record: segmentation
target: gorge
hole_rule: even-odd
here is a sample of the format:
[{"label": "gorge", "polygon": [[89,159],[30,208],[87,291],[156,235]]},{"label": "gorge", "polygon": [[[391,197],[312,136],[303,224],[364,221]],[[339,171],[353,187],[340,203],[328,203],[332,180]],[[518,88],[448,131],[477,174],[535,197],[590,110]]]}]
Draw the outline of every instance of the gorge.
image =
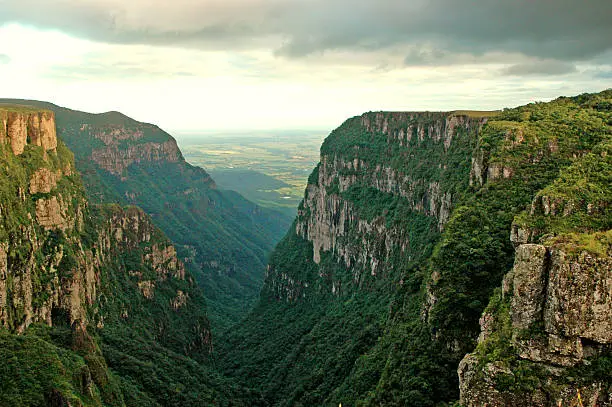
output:
[{"label": "gorge", "polygon": [[569,406],[578,401],[589,406],[612,406],[612,263],[610,256],[612,213],[612,90],[490,112],[370,112],[348,119],[323,141],[320,162],[310,176],[295,219],[253,204],[235,192],[220,190],[205,170],[187,164],[174,139],[155,125],[138,122],[119,113],[90,114],[35,101],[0,99],[0,216],[0,354],[0,405],[103,406],[215,405],[226,406]]}]

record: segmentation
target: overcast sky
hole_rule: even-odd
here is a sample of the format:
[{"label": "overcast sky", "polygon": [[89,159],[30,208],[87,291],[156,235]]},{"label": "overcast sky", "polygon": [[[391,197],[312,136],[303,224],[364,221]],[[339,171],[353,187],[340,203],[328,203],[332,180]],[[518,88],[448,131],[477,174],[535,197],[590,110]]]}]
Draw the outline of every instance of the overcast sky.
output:
[{"label": "overcast sky", "polygon": [[93,112],[118,110],[139,120],[153,122],[173,132],[232,129],[334,128],[346,118],[370,110],[421,110],[494,109],[612,87],[612,0],[139,0],[0,0],[0,97],[29,98],[50,101],[66,107]]}]

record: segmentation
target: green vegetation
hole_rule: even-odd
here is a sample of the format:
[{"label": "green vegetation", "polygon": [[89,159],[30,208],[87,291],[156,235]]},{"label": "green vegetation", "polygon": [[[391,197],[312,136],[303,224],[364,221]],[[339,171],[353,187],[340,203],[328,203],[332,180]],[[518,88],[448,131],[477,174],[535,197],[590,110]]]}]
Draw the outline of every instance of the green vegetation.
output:
[{"label": "green vegetation", "polygon": [[[77,163],[93,202],[139,203],[172,240],[203,289],[220,337],[212,354],[205,298],[191,278],[162,278],[143,259],[157,246],[170,244],[162,232],[152,227],[150,241],[127,235],[126,242],[113,246],[110,259],[101,265],[99,300],[86,311],[91,324],[85,332],[67,324],[65,311],[55,309],[53,328],[32,325],[21,337],[14,333],[27,314],[20,303],[8,308],[8,331],[0,331],[0,354],[11,361],[0,366],[0,396],[18,405],[42,405],[64,400],[83,405],[156,405],[393,406],[457,406],[458,390],[457,365],[465,353],[474,351],[480,365],[496,362],[508,372],[496,375],[494,386],[501,391],[527,395],[541,388],[554,394],[558,385],[540,365],[520,359],[512,341],[510,299],[498,287],[515,260],[510,231],[524,230],[528,241],[560,245],[571,255],[585,251],[607,257],[610,247],[612,90],[494,112],[372,113],[350,119],[330,134],[321,147],[322,162],[313,171],[295,222],[268,259],[266,278],[257,305],[239,324],[232,324],[246,314],[263,276],[267,250],[284,229],[276,217],[234,193],[215,189],[206,172],[183,162],[153,161],[130,166],[121,178],[108,174],[87,159],[101,141],[81,129],[85,119],[104,130],[110,121],[141,128],[118,113],[94,116],[56,109],[64,138],[75,145]],[[106,225],[116,218],[137,216],[140,210],[112,205],[85,205],[78,175],[66,177],[51,194],[70,196],[71,211],[82,210],[85,220],[76,233],[37,230],[38,247],[15,234],[21,225],[28,225],[38,195],[21,202],[33,167],[62,168],[71,156],[62,145],[45,160],[39,148],[29,146],[21,157],[4,154],[0,184],[2,223],[0,242],[8,239],[11,268],[25,267],[34,259],[44,265],[62,247],[63,257],[55,272],[62,281],[71,281],[85,250],[93,253]],[[579,385],[609,380],[610,355],[606,353],[570,370],[566,382]],[[44,305],[51,278],[43,272],[34,272],[35,308]],[[335,249],[322,252],[316,264],[310,233],[332,242]],[[493,319],[486,340],[475,346],[483,310]],[[305,230],[326,215],[340,232]],[[536,324],[518,334],[522,339],[543,336],[543,327]],[[147,299],[138,283],[155,281],[155,295]],[[180,290],[190,302],[182,308],[169,307]],[[153,127],[145,140],[167,141]],[[328,198],[320,207],[312,203],[310,193]],[[456,130],[451,137],[447,131],[451,117]]]},{"label": "green vegetation", "polygon": [[[51,328],[43,325],[30,327],[23,335],[14,335],[0,328],[0,356],[3,361],[0,365],[0,406],[52,406],[61,405],[62,400],[76,405],[89,406],[110,406],[123,405],[121,394],[109,394],[97,376],[92,374],[90,363],[83,357],[68,347],[55,344],[63,337],[70,336],[70,330],[62,327]],[[116,384],[117,378],[111,375],[107,378]],[[102,374],[108,374],[104,364]],[[107,397],[103,403],[103,396]]]},{"label": "green vegetation", "polygon": [[21,113],[26,113],[41,112],[45,111],[39,108],[32,106],[27,105],[29,104],[9,103],[0,103],[0,111],[14,112]]},{"label": "green vegetation", "polygon": [[207,170],[219,188],[236,191],[248,199],[263,207],[268,207],[288,215],[294,217],[296,213],[297,207],[301,199],[301,194],[299,197],[290,192],[294,187],[291,185],[265,174],[253,170],[235,169],[221,169],[217,170]]},{"label": "green vegetation", "polygon": [[494,117],[498,115],[501,111],[485,111],[465,110],[457,110],[455,111],[449,112],[456,116],[466,116],[474,118],[490,117]]},{"label": "green vegetation", "polygon": [[[498,329],[479,350],[485,360],[504,360],[517,371],[514,376],[500,377],[500,388],[525,393],[543,385],[544,372],[529,364],[518,361],[510,344],[508,305],[495,290],[514,262],[514,249],[509,239],[512,224],[538,225],[536,238],[557,239],[601,254],[609,242],[610,156],[607,147],[612,133],[609,106],[612,90],[598,94],[558,99],[550,103],[537,103],[498,112],[453,112],[458,116],[488,119],[480,131],[459,128],[448,148],[433,138],[436,121],[444,118],[444,113],[425,113],[417,116],[386,113],[368,113],[370,122],[388,120],[386,134],[364,129],[361,118],[351,118],[327,137],[320,151],[328,166],[337,161],[361,163],[357,166],[332,167],[337,173],[324,190],[348,203],[359,220],[386,226],[386,236],[399,236],[410,245],[406,252],[391,250],[374,277],[358,263],[347,267],[339,256],[323,251],[320,264],[313,264],[312,245],[291,231],[272,256],[260,303],[245,321],[228,333],[219,358],[226,373],[262,390],[270,402],[279,406],[319,405],[392,406],[440,406],[458,399],[457,363],[466,353],[473,350],[479,330],[478,319],[489,302],[489,310],[496,315]],[[452,196],[452,212],[441,233],[436,219],[424,214],[438,209],[431,206],[432,183]],[[549,215],[528,212],[537,196],[573,201],[576,211]],[[352,226],[335,239],[346,250],[372,250]],[[389,168],[401,175],[403,194],[383,192],[373,185],[386,185],[380,168]],[[339,177],[355,177],[356,181],[347,190],[341,190]],[[309,177],[309,184],[317,186],[321,163]],[[314,216],[310,208],[302,207],[300,222]],[[380,241],[375,254],[384,253],[385,241]],[[403,128],[403,143],[397,142]],[[421,138],[416,128],[424,128]]]}]

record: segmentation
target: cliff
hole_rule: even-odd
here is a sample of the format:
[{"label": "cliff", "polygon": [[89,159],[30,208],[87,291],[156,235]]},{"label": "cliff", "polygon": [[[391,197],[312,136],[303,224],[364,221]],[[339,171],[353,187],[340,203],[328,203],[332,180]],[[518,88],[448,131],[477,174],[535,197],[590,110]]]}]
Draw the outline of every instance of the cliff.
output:
[{"label": "cliff", "polygon": [[17,155],[22,154],[26,145],[34,145],[42,147],[44,151],[56,149],[57,145],[56,130],[54,113],[51,111],[34,110],[24,106],[12,106],[8,105],[4,106],[0,105],[0,143],[9,143],[14,154]]},{"label": "cliff", "polygon": [[612,198],[610,144],[608,139],[577,159],[562,172],[556,181],[536,194],[529,209],[515,218],[510,238],[517,249],[513,269],[505,276],[500,292],[496,295],[480,320],[481,330],[476,351],[466,356],[459,366],[462,405],[470,406],[508,406],[520,404],[526,406],[548,406],[571,405],[581,399],[583,405],[604,406],[612,404],[612,385],[609,374],[610,351],[612,343],[612,263],[610,255],[612,214],[609,203]]},{"label": "cliff", "polygon": [[[321,251],[331,251],[339,255],[349,267],[357,263],[366,263],[372,274],[376,273],[376,266],[384,263],[393,247],[404,246],[401,250],[406,250],[405,239],[398,230],[387,230],[386,225],[376,224],[375,219],[359,219],[349,195],[358,188],[391,195],[405,201],[407,210],[436,219],[440,231],[448,220],[461,178],[461,171],[465,169],[465,161],[457,160],[452,156],[463,149],[467,152],[477,138],[478,132],[487,119],[483,117],[458,116],[452,113],[377,113],[363,115],[346,123],[327,139],[322,148],[321,162],[315,175],[319,177],[309,184],[297,220],[296,233],[312,243],[314,248],[313,260],[319,264]],[[372,135],[363,140],[369,142],[364,146],[356,143],[347,149],[340,147],[339,139],[359,127]],[[377,258],[373,250],[362,250],[371,247],[381,239],[387,239],[384,258]],[[345,238],[348,231],[358,231],[361,236]],[[354,250],[346,247],[345,241],[355,245]],[[366,241],[369,234],[374,235],[370,242]],[[428,154],[421,156],[420,151],[427,150]]]},{"label": "cliff", "polygon": [[[0,206],[3,222],[0,234],[0,273],[2,280],[0,287],[0,321],[2,325],[21,333],[33,322],[41,321],[51,324],[53,307],[60,307],[72,315],[72,322],[83,318],[85,313],[83,296],[91,298],[93,289],[93,276],[89,273],[77,276],[74,289],[62,289],[59,274],[64,271],[61,266],[66,265],[63,246],[47,247],[48,234],[76,235],[83,227],[83,213],[85,201],[72,173],[73,166],[69,152],[56,141],[54,115],[50,112],[18,107],[1,107],[0,113],[8,127],[1,144],[4,179]],[[39,296],[41,291],[45,291],[44,301]],[[46,284],[41,286],[42,275]]]},{"label": "cliff", "polygon": [[[601,378],[610,345],[604,337],[609,323],[609,256],[606,248],[610,223],[609,151],[611,91],[491,112],[377,112],[351,118],[328,136],[321,148],[321,161],[311,176],[293,227],[271,255],[259,304],[245,320],[227,335],[219,351],[225,373],[262,390],[272,405],[440,405],[458,400],[474,406],[497,401],[486,366],[497,370],[498,348],[542,367],[538,384],[523,388],[519,377],[505,377],[504,405],[531,400],[526,389],[538,389],[549,403],[553,394],[540,389],[575,368],[570,377],[583,376],[582,382],[557,389],[565,395],[579,389],[591,400],[605,400],[609,379]],[[500,336],[491,319],[511,320],[517,333],[506,335],[497,348],[483,345]],[[504,284],[504,304],[513,307],[512,318],[506,319],[491,310]],[[499,369],[505,374],[517,365],[510,363]],[[476,352],[459,365],[465,354]]]},{"label": "cliff", "polygon": [[476,352],[465,356],[458,368],[461,384],[461,404],[467,406],[516,406],[548,406],[571,405],[581,399],[584,406],[606,406],[612,404],[612,387],[609,381],[608,365],[612,326],[612,263],[610,259],[610,238],[609,234],[591,236],[603,244],[603,252],[597,254],[571,244],[557,244],[550,246],[527,244],[518,246],[513,269],[505,278],[501,294],[481,317],[482,330]]},{"label": "cliff", "polygon": [[[141,209],[134,207],[122,208],[115,205],[91,205],[87,200],[79,176],[75,171],[72,153],[55,136],[53,113],[32,108],[0,107],[0,116],[28,123],[20,132],[11,129],[0,144],[0,357],[4,361],[0,376],[3,387],[0,397],[0,405],[24,406],[28,405],[121,406],[149,400],[151,405],[192,403],[195,397],[213,404],[225,398],[219,391],[224,387],[207,366],[213,348],[203,295],[194,278],[178,257],[176,249]],[[181,362],[171,371],[162,362],[171,358]],[[177,391],[176,382],[190,384],[189,392]],[[164,376],[162,383],[149,381],[152,375]],[[15,150],[16,138],[29,142]],[[39,119],[46,123],[41,127],[28,127]],[[15,110],[28,111],[22,116],[15,116]]]},{"label": "cliff", "polygon": [[116,176],[125,177],[127,168],[131,165],[146,162],[154,162],[158,161],[177,162],[184,159],[174,139],[154,141],[147,141],[163,135],[163,132],[155,126],[144,124],[136,126],[125,126],[110,124],[106,126],[92,128],[89,124],[83,124],[80,130],[85,133],[89,132],[90,137],[103,143],[105,147],[95,148],[91,151],[91,159],[101,167]]},{"label": "cliff", "polygon": [[[311,175],[293,227],[271,256],[260,303],[247,320],[227,337],[228,347],[220,350],[227,374],[243,377],[249,385],[263,387],[274,405],[298,401],[306,405],[354,404],[358,400],[351,388],[370,389],[376,386],[385,365],[384,356],[390,349],[378,349],[387,322],[389,307],[397,293],[420,287],[422,276],[418,270],[431,254],[436,240],[445,229],[455,205],[462,200],[469,185],[472,151],[476,148],[480,133],[488,120],[488,114],[478,115],[467,112],[430,113],[402,112],[377,112],[351,118],[330,134],[321,147],[321,161]],[[249,338],[258,326],[263,326],[263,332],[276,332],[274,339],[265,334]],[[370,360],[375,366],[362,367],[363,355],[377,353]],[[257,347],[264,356],[251,357],[245,352]]]}]

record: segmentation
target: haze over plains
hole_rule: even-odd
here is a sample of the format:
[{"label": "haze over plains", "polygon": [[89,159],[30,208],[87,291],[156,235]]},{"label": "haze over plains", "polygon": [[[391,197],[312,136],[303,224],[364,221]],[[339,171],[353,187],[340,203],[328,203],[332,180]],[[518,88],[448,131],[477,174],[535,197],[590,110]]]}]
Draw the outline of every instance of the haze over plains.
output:
[{"label": "haze over plains", "polygon": [[612,86],[612,3],[608,0],[413,0],[175,0],[171,2],[156,0],[0,0],[0,88],[2,96],[50,101],[63,106],[94,112],[118,110],[141,121],[153,122],[172,132],[297,128],[332,129],[348,117],[370,110],[407,110],[494,109],[590,91],[597,91]]}]

